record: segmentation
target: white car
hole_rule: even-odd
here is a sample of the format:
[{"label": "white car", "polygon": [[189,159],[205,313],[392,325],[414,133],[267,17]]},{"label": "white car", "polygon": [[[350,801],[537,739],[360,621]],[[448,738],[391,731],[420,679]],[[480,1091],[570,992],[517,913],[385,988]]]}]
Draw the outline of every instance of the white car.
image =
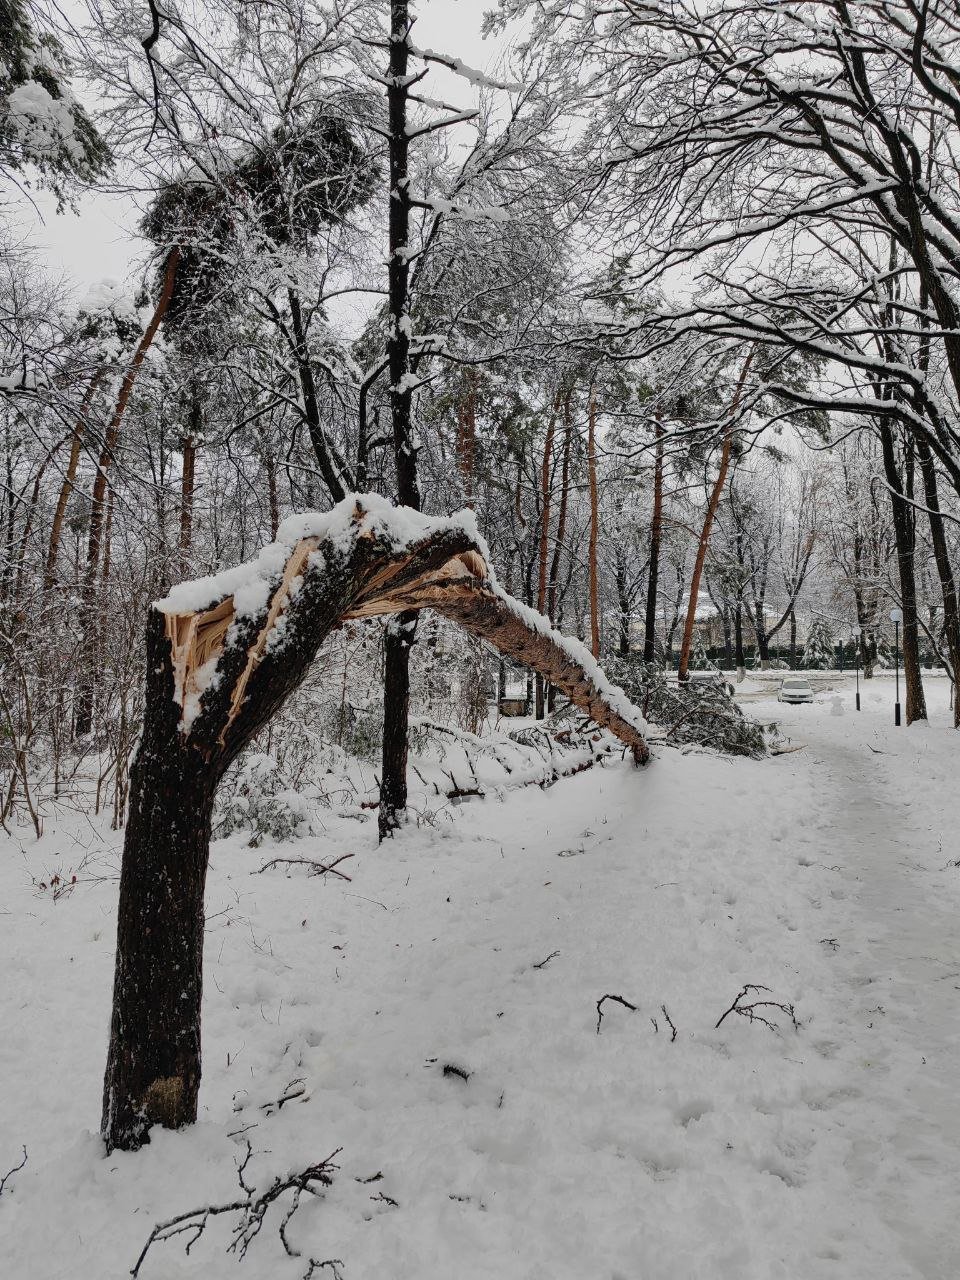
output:
[{"label": "white car", "polygon": [[814,702],[814,690],[808,681],[802,677],[790,676],[782,680],[777,697],[779,702],[795,704],[810,703]]}]

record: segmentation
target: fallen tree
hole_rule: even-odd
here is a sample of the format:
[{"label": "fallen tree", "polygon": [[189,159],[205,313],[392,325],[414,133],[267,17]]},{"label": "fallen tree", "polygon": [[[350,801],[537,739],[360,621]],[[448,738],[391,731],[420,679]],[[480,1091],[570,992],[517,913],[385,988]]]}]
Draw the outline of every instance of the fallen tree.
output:
[{"label": "fallen tree", "polygon": [[200,1031],[204,897],[214,793],[227,767],[302,681],[327,635],[344,621],[432,607],[541,673],[599,725],[619,736],[640,765],[648,759],[644,720],[620,689],[610,685],[586,647],[555,632],[545,618],[510,598],[494,581],[470,513],[451,519],[429,518],[370,495],[345,499],[327,514],[292,517],[256,560],[212,577],[180,585],[150,610],[147,627],[146,698],[142,738],[133,767],[121,875],[113,1005],[101,1128],[108,1148],[139,1148],[154,1123],[173,1128],[195,1121],[201,1068]]},{"label": "fallen tree", "polygon": [[652,740],[673,746],[700,746],[729,754],[761,758],[768,749],[763,725],[747,717],[727,692],[720,672],[717,680],[700,684],[689,681],[685,684],[669,682],[663,669],[627,659],[613,658],[608,668],[643,714],[650,727]]}]

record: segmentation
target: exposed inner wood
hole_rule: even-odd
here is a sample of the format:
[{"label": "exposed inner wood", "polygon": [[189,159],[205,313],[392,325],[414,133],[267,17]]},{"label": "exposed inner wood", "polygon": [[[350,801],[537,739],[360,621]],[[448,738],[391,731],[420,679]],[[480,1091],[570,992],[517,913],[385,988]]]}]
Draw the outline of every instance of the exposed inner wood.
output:
[{"label": "exposed inner wood", "polygon": [[[630,748],[638,764],[650,758],[646,742],[637,728],[617,712],[584,669],[552,633],[536,628],[488,583],[488,567],[479,552],[470,550],[451,558],[440,567],[409,580],[403,572],[408,561],[400,558],[374,571],[342,614],[341,621],[389,615],[407,610],[434,609],[514,659],[538,672],[602,727],[608,728]],[[229,597],[200,613],[167,614],[165,627],[172,646],[176,698],[182,707],[200,692],[211,666],[224,648],[228,631],[235,617],[233,598]],[[306,573],[310,555],[319,547],[319,538],[303,538],[292,551],[257,636],[249,648],[247,662],[233,689],[226,733],[242,705],[247,684],[289,602],[293,584]]]}]

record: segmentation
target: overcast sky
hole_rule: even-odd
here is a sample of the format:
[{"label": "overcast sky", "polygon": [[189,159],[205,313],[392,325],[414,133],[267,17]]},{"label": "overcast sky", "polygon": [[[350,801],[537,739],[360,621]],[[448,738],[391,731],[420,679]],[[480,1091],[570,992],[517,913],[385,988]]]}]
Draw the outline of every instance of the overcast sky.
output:
[{"label": "overcast sky", "polygon": [[[23,199],[4,214],[16,213],[12,221],[39,250],[52,271],[62,270],[83,293],[87,286],[107,278],[122,279],[144,248],[133,233],[139,213],[130,199],[100,193],[83,196],[78,203],[78,213],[56,214],[56,201],[42,193],[33,193],[36,207]],[[418,44],[452,54],[482,69],[495,57],[496,43],[482,40],[479,32],[484,13],[492,5],[476,0],[421,0],[414,6],[417,18],[415,38]],[[450,75],[441,90],[451,101],[469,105],[470,86]],[[70,16],[79,18],[76,6]]]}]

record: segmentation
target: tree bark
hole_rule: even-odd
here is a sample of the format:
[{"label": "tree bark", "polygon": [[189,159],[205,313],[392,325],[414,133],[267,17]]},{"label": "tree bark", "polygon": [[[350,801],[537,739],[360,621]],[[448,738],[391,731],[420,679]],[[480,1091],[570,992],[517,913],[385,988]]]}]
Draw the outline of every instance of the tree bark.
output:
[{"label": "tree bark", "polygon": [[517,613],[515,603],[500,593],[478,586],[468,590],[450,589],[426,601],[430,606],[497,648],[503,653],[538,670],[572,702],[603,727],[617,735],[631,751],[637,764],[645,764],[649,758],[649,751],[641,730],[618,710],[594,681],[592,676],[572,657],[558,633],[535,630]]},{"label": "tree bark", "polygon": [[601,641],[599,607],[598,570],[598,495],[595,430],[596,426],[596,403],[593,385],[591,386],[589,396],[588,439],[588,469],[590,504],[590,531],[588,556],[589,574],[589,589],[591,632],[591,648],[594,658],[599,658]]},{"label": "tree bark", "polygon": [[196,443],[202,431],[202,405],[198,388],[192,386],[190,406],[190,428],[181,439],[182,462],[179,545],[180,573],[185,577],[189,572],[189,560],[192,543],[196,456]]},{"label": "tree bark", "polygon": [[744,679],[746,663],[743,641],[743,620],[742,601],[738,598],[733,611],[734,641],[734,657],[738,683]]},{"label": "tree bark", "polygon": [[276,461],[272,451],[268,448],[264,454],[264,465],[266,473],[268,490],[268,505],[270,524],[271,540],[275,540],[280,523],[279,512],[279,502]]},{"label": "tree bark", "polygon": [[[390,192],[388,220],[388,296],[390,313],[387,346],[393,440],[398,502],[419,512],[421,503],[412,430],[412,397],[410,347],[410,319],[409,242],[411,210],[408,169],[409,137],[407,130],[409,36],[411,23],[407,0],[391,0],[390,15],[389,73],[387,86]],[[384,714],[380,805],[378,819],[380,841],[393,834],[400,824],[406,807],[409,703],[409,656],[416,637],[416,613],[402,614],[386,629],[384,658]]]},{"label": "tree bark", "polygon": [[618,607],[618,651],[620,656],[625,657],[630,654],[630,627],[631,603],[628,591],[628,582],[627,569],[622,549],[618,544],[616,552],[615,583],[616,587]]},{"label": "tree bark", "polygon": [[116,450],[123,418],[140,369],[172,299],[180,253],[176,245],[167,256],[162,289],[156,307],[123,378],[114,412],[106,430],[92,492],[86,570],[82,591],[81,622],[80,680],[75,709],[75,733],[80,736],[90,733],[95,685],[96,586],[104,521],[104,501],[107,484],[107,474]]},{"label": "tree bark", "polygon": [[918,435],[916,440],[922,475],[932,543],[943,599],[943,633],[951,669],[949,674],[953,684],[953,706],[955,727],[960,727],[960,698],[956,697],[960,676],[960,614],[956,584],[952,568],[943,517],[940,508],[935,464],[928,443]]},{"label": "tree bark", "polygon": [[104,375],[102,368],[94,373],[85,391],[71,438],[71,449],[53,518],[44,575],[44,590],[49,591],[54,583],[63,522],[70,496],[74,489],[89,409],[97,389]]},{"label": "tree bark", "polygon": [[905,687],[905,716],[908,725],[916,720],[927,718],[920,663],[914,554],[913,512],[904,494],[903,481],[895,455],[893,434],[886,420],[878,419],[877,424],[880,440],[885,475],[890,493],[903,617],[902,630],[902,645]]},{"label": "tree bark", "polygon": [[678,681],[685,682],[688,677],[688,670],[701,578],[707,554],[712,527],[726,480],[733,441],[733,425],[732,416],[739,403],[754,353],[752,348],[744,362],[729,410],[730,419],[724,432],[719,471],[709,499],[691,578],[689,601],[682,639],[678,669]]},{"label": "tree bark", "polygon": [[108,1062],[104,1086],[102,1132],[109,1150],[139,1148],[153,1123],[172,1129],[195,1121],[201,1070],[200,1026],[205,885],[214,794],[222,770],[206,766],[196,753],[183,748],[179,707],[170,696],[173,685],[170,645],[161,613],[150,613],[147,641],[146,714],[142,739],[133,767],[119,894],[117,947]]},{"label": "tree bark", "polygon": [[467,389],[457,406],[457,434],[456,443],[457,463],[463,486],[465,508],[475,509],[476,420],[477,386],[477,375],[475,369],[468,369],[467,374]]},{"label": "tree bark", "polygon": [[556,615],[560,570],[566,532],[569,492],[569,478],[572,426],[569,414],[569,400],[566,404],[567,412],[561,458],[561,483],[556,532],[549,570],[545,614],[552,621],[556,621]]},{"label": "tree bark", "polygon": [[754,629],[757,642],[757,650],[762,670],[768,670],[770,662],[769,637],[765,627],[765,621],[762,602],[757,602],[754,611]]},{"label": "tree bark", "polygon": [[300,299],[296,289],[289,287],[288,298],[294,342],[294,356],[301,388],[304,415],[319,470],[333,501],[342,501],[350,482],[343,459],[339,457],[327,437],[322,425],[313,367],[310,360],[306,329]]},{"label": "tree bark", "polygon": [[664,428],[658,418],[655,423],[656,440],[655,453],[653,506],[650,540],[650,556],[645,613],[645,629],[643,659],[645,664],[654,664],[656,654],[656,614],[660,553],[662,533],[664,437]]},{"label": "tree bark", "polygon": [[[547,595],[549,540],[550,533],[552,476],[552,456],[557,414],[562,400],[563,391],[558,391],[548,423],[544,448],[544,455],[541,467],[541,504],[538,558],[538,577],[537,610],[542,613],[546,611]],[[535,677],[535,717],[539,720],[544,718],[545,710],[544,694],[545,690],[542,674]],[[569,392],[565,395],[569,402]]]},{"label": "tree bark", "polygon": [[[557,622],[557,610],[560,570],[566,532],[569,489],[569,474],[572,428],[570,414],[569,397],[565,403],[565,425],[561,469],[561,487],[556,534],[550,568],[547,595],[547,605],[546,614],[552,623]],[[547,710],[551,715],[555,708],[555,700],[556,692],[554,686],[546,685]]]}]

